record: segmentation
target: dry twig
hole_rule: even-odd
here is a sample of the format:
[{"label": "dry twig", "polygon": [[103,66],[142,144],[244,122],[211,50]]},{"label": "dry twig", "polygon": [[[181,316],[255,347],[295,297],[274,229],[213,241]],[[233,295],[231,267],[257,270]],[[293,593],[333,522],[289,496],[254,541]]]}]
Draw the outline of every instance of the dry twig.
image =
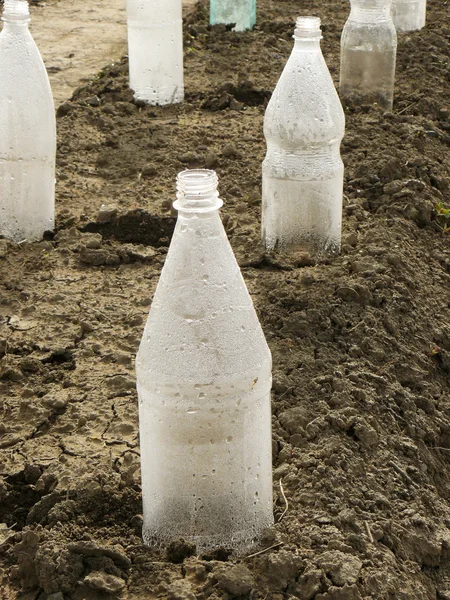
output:
[{"label": "dry twig", "polygon": [[244,558],[251,558],[262,554],[272,549],[280,546],[283,545],[283,542],[279,542],[262,550],[255,553],[249,555]]},{"label": "dry twig", "polygon": [[372,544],[374,543],[374,541],[372,533],[370,529],[370,527],[367,521],[364,521],[366,529],[369,539]]},{"label": "dry twig", "polygon": [[393,461],[389,461],[389,465],[398,473],[403,476],[406,481],[413,487],[417,487],[417,485],[406,472],[402,469]]},{"label": "dry twig", "polygon": [[285,494],[284,491],[282,484],[282,480],[280,478],[279,484],[282,496],[285,502],[285,508],[283,512],[279,518],[277,522],[279,523],[283,518],[287,512],[289,507],[289,504]]}]

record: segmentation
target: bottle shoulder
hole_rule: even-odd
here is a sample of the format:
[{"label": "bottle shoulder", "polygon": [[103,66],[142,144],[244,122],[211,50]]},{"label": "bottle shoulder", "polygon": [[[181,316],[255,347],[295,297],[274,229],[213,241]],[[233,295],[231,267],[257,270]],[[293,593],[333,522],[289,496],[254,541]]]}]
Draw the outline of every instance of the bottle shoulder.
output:
[{"label": "bottle shoulder", "polygon": [[10,127],[17,127],[15,120],[20,120],[34,131],[43,128],[52,127],[55,118],[53,97],[47,72],[39,51],[30,33],[16,35],[4,30],[0,34],[0,80],[2,84],[0,88],[0,119],[7,119]]},{"label": "bottle shoulder", "polygon": [[36,44],[31,34],[28,29],[21,31],[4,30],[0,32],[0,72],[2,77],[13,78],[19,80],[28,80],[32,79],[46,87],[50,87],[48,75],[42,57]]},{"label": "bottle shoulder", "polygon": [[264,132],[267,139],[281,139],[291,143],[307,139],[314,142],[325,142],[333,139],[342,140],[345,130],[345,118],[341,103],[332,79],[322,54],[316,53],[296,52],[294,49],[281,75],[267,108],[264,121]]},{"label": "bottle shoulder", "polygon": [[184,381],[195,376],[205,381],[212,376],[218,377],[222,374],[253,372],[255,365],[270,362],[270,353],[252,301],[218,216],[219,223],[192,224],[191,229],[185,222],[178,220],[167,258],[152,303],[140,347],[138,362],[143,370],[147,369],[162,376],[170,377],[174,369]]},{"label": "bottle shoulder", "polygon": [[343,28],[341,38],[341,43],[345,43],[360,38],[365,39],[369,42],[388,43],[397,43],[397,38],[396,29],[393,21],[391,18],[387,19],[368,21],[360,20],[349,18]]}]

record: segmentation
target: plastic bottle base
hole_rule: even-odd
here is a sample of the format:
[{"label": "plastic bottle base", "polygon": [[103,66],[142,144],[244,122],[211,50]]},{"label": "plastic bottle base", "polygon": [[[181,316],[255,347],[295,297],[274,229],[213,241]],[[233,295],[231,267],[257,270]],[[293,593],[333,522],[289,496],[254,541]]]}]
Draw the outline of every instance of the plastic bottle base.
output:
[{"label": "plastic bottle base", "polygon": [[144,102],[149,105],[160,106],[181,103],[184,101],[184,89],[174,88],[176,89],[168,93],[162,93],[161,91],[156,94],[155,92],[143,91],[134,91],[134,99],[140,102]]},{"label": "plastic bottle base", "polygon": [[156,529],[149,528],[143,528],[143,538],[144,544],[161,549],[167,548],[169,544],[181,539],[196,546],[196,554],[199,555],[222,548],[230,551],[233,556],[241,556],[255,548],[258,544],[265,530],[271,527],[274,523],[273,516],[260,524],[257,528],[246,529],[229,533],[228,535],[210,535],[198,536],[172,533],[174,534],[165,535]]}]

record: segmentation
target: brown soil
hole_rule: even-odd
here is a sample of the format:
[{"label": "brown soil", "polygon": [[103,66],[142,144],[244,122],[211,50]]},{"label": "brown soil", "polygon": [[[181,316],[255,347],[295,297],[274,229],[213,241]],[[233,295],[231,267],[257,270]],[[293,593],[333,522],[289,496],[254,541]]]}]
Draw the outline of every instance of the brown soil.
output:
[{"label": "brown soil", "polygon": [[[342,149],[346,168],[343,249],[340,257],[315,264],[300,254],[294,264],[281,256],[266,255],[259,244],[260,169],[265,149],[262,126],[265,105],[292,47],[291,36],[299,2],[260,0],[256,30],[238,35],[221,26],[209,28],[204,0],[186,20],[186,104],[161,108],[136,105],[127,86],[127,61],[103,69],[100,76],[79,90],[58,110],[58,217],[56,234],[37,244],[0,242],[0,419],[0,575],[4,600],[90,600],[164,598],[175,600],[246,598],[320,600],[450,600],[450,333],[449,310],[450,241],[440,203],[449,206],[450,134],[449,24],[443,23],[442,0],[429,0],[427,28],[400,36],[394,113],[384,113],[375,106],[356,105],[347,109],[347,132]],[[137,410],[133,361],[174,224],[171,208],[176,172],[187,167],[214,167],[219,175],[224,221],[274,355],[273,417],[275,514],[278,522],[262,543],[263,554],[230,561],[225,551],[195,559],[181,544],[163,556],[142,545]],[[304,1],[301,13],[321,14],[323,22],[323,50],[333,76],[337,78],[340,32],[348,11],[347,2]]]}]

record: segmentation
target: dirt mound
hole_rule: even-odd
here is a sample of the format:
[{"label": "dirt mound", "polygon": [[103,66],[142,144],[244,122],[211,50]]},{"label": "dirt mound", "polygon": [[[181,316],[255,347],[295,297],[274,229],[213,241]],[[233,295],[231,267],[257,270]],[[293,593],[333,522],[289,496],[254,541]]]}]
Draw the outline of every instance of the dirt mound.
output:
[{"label": "dirt mound", "polygon": [[[450,324],[449,320],[450,242],[448,231],[450,113],[449,26],[443,22],[441,1],[429,0],[427,28],[400,36],[394,112],[388,114],[369,104],[347,108],[347,130],[342,149],[346,168],[343,246],[340,257],[316,263],[304,254],[289,262],[286,257],[265,254],[259,242],[261,164],[265,150],[262,125],[265,106],[291,50],[294,19],[299,11],[297,2],[260,0],[257,28],[239,35],[220,26],[208,27],[206,2],[202,0],[185,24],[187,103],[169,107],[148,107],[134,102],[127,86],[127,61],[106,68],[58,109],[58,230],[44,242],[15,244],[0,240],[0,524],[2,595],[6,599],[74,600],[164,598],[179,600],[231,598],[325,600],[391,599],[442,600],[450,599]],[[137,403],[133,362],[174,223],[175,176],[180,169],[196,166],[218,170],[225,225],[259,314],[274,358],[273,415],[274,483],[276,524],[253,555],[233,561],[225,550],[204,558],[192,556],[192,548],[180,541],[165,556],[142,546]],[[308,1],[300,12],[322,16],[324,54],[335,80],[338,73],[340,31],[348,13],[347,3]]]}]

